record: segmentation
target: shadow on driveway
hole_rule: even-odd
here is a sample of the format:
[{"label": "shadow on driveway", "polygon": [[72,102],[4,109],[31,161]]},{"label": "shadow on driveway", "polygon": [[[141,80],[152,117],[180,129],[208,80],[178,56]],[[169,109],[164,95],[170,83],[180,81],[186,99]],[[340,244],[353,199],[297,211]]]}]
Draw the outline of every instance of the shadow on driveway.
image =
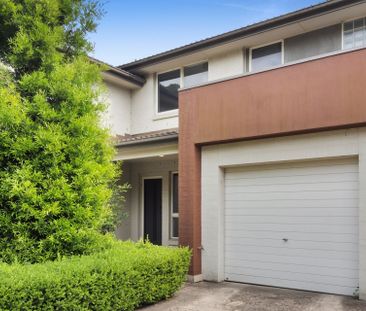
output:
[{"label": "shadow on driveway", "polygon": [[172,298],[154,305],[142,308],[141,311],[366,311],[366,302],[357,300],[351,297],[324,294],[266,287],[232,283],[216,283],[203,282],[194,284],[188,283]]}]

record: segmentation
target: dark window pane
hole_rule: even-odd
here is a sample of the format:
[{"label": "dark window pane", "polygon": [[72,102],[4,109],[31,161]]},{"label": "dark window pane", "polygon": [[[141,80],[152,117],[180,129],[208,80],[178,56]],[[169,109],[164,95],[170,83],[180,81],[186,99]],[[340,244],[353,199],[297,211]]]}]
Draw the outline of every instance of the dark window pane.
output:
[{"label": "dark window pane", "polygon": [[172,177],[172,194],[173,200],[172,204],[173,204],[172,208],[172,212],[175,213],[179,213],[178,200],[178,174],[173,174]]},{"label": "dark window pane", "polygon": [[177,238],[175,237],[179,237],[179,218],[175,217],[172,220],[172,237]]},{"label": "dark window pane", "polygon": [[176,70],[158,75],[158,112],[163,112],[178,109],[178,90],[180,87],[180,70]]},{"label": "dark window pane", "polygon": [[200,64],[191,66],[188,66],[184,68],[184,87],[189,87],[203,83],[207,82],[208,80],[208,63],[204,63]]},{"label": "dark window pane", "polygon": [[354,21],[354,27],[355,29],[359,28],[363,28],[364,26],[364,18],[360,18],[362,19],[358,19]]},{"label": "dark window pane", "polygon": [[280,65],[282,64],[282,43],[278,43],[259,48],[253,49],[252,52],[252,68],[251,66],[252,71],[255,71],[264,69]]},{"label": "dark window pane", "polygon": [[354,30],[353,29],[353,21],[348,22],[344,23],[344,31]]}]

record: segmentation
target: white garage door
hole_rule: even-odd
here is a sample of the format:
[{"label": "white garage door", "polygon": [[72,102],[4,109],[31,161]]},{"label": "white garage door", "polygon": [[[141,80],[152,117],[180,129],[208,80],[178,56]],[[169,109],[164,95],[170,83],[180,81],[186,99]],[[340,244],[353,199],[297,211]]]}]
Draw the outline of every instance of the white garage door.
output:
[{"label": "white garage door", "polygon": [[225,174],[225,280],[333,293],[352,295],[358,285],[358,168],[357,161],[352,159],[317,161],[276,165],[265,165],[253,167],[227,169]]}]

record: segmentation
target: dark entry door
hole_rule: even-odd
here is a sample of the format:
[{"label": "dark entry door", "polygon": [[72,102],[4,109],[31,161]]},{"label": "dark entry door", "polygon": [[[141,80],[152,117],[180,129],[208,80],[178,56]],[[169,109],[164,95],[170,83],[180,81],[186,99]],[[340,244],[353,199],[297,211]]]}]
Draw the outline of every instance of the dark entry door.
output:
[{"label": "dark entry door", "polygon": [[161,245],[162,241],[162,179],[145,179],[144,182],[144,239],[148,238],[150,242],[157,245]]}]

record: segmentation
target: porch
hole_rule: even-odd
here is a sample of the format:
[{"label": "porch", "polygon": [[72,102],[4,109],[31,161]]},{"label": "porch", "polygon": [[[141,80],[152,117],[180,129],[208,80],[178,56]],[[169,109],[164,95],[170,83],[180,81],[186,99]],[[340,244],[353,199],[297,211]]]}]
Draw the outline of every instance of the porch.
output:
[{"label": "porch", "polygon": [[[121,207],[124,214],[123,220],[116,230],[116,235],[119,239],[126,240],[130,239],[136,241],[142,238],[147,238],[153,243],[158,245],[173,246],[178,245],[179,216],[178,205],[178,158],[177,135],[169,134],[162,137],[155,137],[153,142],[146,139],[137,140],[133,143],[121,144],[118,149],[116,160],[122,160],[122,183],[128,183],[131,187],[125,195],[125,203]],[[146,135],[140,135],[146,138]]]}]

